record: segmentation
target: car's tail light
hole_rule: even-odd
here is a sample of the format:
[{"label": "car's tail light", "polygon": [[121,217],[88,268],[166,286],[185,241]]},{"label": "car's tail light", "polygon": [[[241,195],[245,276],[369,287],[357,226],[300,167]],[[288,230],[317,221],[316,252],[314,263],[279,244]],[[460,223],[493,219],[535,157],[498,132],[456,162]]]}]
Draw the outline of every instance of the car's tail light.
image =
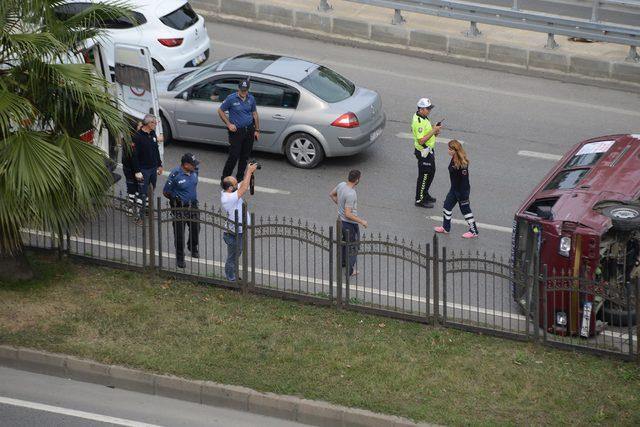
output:
[{"label": "car's tail light", "polygon": [[175,47],[180,46],[183,42],[184,38],[168,38],[166,39],[158,39],[159,42],[163,45],[167,47]]},{"label": "car's tail light", "polygon": [[83,141],[88,143],[93,144],[94,138],[94,132],[93,130],[89,130],[85,132],[81,134],[80,133],[79,139]]},{"label": "car's tail light", "polygon": [[359,123],[358,119],[354,113],[349,112],[342,115],[335,120],[331,125],[337,127],[348,128],[352,128],[359,127]]}]

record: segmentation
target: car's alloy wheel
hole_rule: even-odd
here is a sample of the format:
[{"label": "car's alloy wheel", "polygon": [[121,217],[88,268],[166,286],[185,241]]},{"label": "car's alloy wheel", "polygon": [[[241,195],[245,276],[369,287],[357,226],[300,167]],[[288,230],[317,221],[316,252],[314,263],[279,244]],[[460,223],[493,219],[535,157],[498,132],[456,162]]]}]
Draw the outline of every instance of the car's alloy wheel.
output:
[{"label": "car's alloy wheel", "polygon": [[301,133],[297,133],[292,135],[288,138],[285,151],[288,159],[290,163],[297,167],[309,169],[317,166],[324,157],[324,152],[319,142],[313,137],[307,134]]}]

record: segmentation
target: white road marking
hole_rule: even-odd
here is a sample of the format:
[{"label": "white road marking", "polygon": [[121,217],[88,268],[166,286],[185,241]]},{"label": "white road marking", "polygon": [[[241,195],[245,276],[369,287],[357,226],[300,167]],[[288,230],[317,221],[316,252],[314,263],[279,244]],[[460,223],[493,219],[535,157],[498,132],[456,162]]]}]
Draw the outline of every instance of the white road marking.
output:
[{"label": "white road marking", "polygon": [[[396,137],[403,139],[409,139],[413,140],[413,135],[410,133],[408,133],[401,132],[396,134]],[[452,138],[436,137],[436,141],[437,143],[448,144],[448,143]],[[458,140],[460,143],[464,145],[465,143],[464,141]]]},{"label": "white road marking", "polygon": [[563,157],[560,155],[530,151],[525,150],[521,150],[516,153],[520,156],[530,157],[556,161],[560,160]]},{"label": "white road marking", "polygon": [[[365,72],[367,75],[376,74],[386,75],[395,81],[399,80],[406,81],[418,81],[441,86],[456,87],[465,89],[469,91],[488,93],[521,98],[529,102],[532,100],[563,105],[626,115],[636,117],[640,117],[640,111],[636,110],[630,110],[614,107],[605,106],[594,103],[575,101],[547,96],[537,95],[527,92],[519,92],[497,89],[491,86],[482,87],[476,84],[466,84],[457,82],[453,79],[440,79],[424,77],[414,74],[406,74],[395,71],[382,70],[378,68],[374,67],[351,64],[343,62],[331,61],[325,58],[315,61],[327,65],[350,68]],[[245,50],[251,52],[261,51],[262,52],[279,53],[286,56],[291,54],[284,52],[275,52],[271,49],[267,50],[258,48],[254,45],[250,46],[236,43],[232,43],[216,40],[216,44]],[[198,10],[200,14],[206,15],[212,13],[202,10]],[[309,54],[309,59],[313,60]]]},{"label": "white road marking", "polygon": [[[519,314],[464,304],[447,302],[447,308],[501,318],[524,322],[528,318]],[[363,285],[350,285],[349,290],[355,292],[361,292],[374,295],[405,300],[426,304],[427,300],[423,297],[417,297],[412,295],[368,287]],[[278,272],[262,269],[255,269],[256,274],[319,285],[329,288],[331,283],[327,280],[295,274]],[[142,254],[142,249],[137,247],[85,238],[71,237],[72,242],[86,244]],[[185,260],[195,264],[224,268],[224,262],[206,260],[185,256]],[[630,335],[613,331],[604,331],[603,335],[628,341]],[[22,232],[51,238],[51,233],[22,228]],[[171,258],[176,255],[166,252],[162,252],[163,258]],[[429,304],[433,306],[434,300],[429,298]],[[443,301],[439,301],[439,306],[444,307]],[[637,341],[637,336],[632,336],[633,341]],[[154,251],[155,255],[159,256],[160,252]],[[438,220],[442,217],[430,217]],[[253,270],[248,266],[249,271]],[[460,220],[453,221],[465,222]]]},{"label": "white road marking", "polygon": [[0,403],[20,407],[26,408],[63,415],[95,421],[123,426],[138,427],[158,427],[157,425],[108,416],[87,412],[33,402],[9,398],[0,396]]},{"label": "white road marking", "polygon": [[[502,232],[509,233],[513,231],[511,227],[507,227],[489,224],[481,223],[477,222],[476,224],[479,229],[484,229]],[[456,219],[451,219],[452,223],[457,224],[467,225],[466,220]],[[425,218],[437,221],[442,221],[442,216],[428,216]]]},{"label": "white road marking", "polygon": [[[290,191],[271,188],[258,186],[255,186],[255,191],[265,193],[271,194],[275,194],[290,195],[291,193]],[[220,186],[220,179],[213,179],[200,176],[198,178],[199,182],[216,185],[216,186]],[[170,176],[170,171],[163,171],[163,176]],[[118,164],[118,168],[122,169],[122,164]]]}]

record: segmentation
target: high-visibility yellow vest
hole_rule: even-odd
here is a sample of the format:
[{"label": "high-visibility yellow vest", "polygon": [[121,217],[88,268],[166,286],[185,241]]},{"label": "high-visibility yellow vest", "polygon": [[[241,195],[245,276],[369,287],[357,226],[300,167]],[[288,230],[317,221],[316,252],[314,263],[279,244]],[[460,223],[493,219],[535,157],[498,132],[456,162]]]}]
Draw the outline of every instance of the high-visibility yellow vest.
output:
[{"label": "high-visibility yellow vest", "polygon": [[420,139],[426,135],[432,130],[432,126],[428,118],[424,118],[416,113],[413,117],[411,126],[414,139],[414,145],[416,149],[420,151],[427,147],[429,147],[432,151],[435,147],[436,138],[435,135],[428,139],[424,145],[420,144]]}]

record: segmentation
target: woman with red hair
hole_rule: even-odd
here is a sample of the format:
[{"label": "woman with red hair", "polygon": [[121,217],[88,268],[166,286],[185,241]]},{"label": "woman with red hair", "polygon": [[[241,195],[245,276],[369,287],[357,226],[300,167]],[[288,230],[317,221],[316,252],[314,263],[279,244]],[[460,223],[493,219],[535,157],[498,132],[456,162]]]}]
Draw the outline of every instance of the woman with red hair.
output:
[{"label": "woman with red hair", "polygon": [[469,174],[468,169],[469,161],[466,153],[460,142],[456,140],[451,140],[448,144],[448,153],[452,158],[448,167],[451,183],[451,187],[444,202],[443,211],[443,225],[434,227],[434,230],[438,233],[449,233],[451,226],[452,211],[457,203],[465,219],[469,226],[469,230],[462,235],[463,238],[470,239],[478,237],[478,231],[474,216],[471,210],[469,199],[470,191]]}]

